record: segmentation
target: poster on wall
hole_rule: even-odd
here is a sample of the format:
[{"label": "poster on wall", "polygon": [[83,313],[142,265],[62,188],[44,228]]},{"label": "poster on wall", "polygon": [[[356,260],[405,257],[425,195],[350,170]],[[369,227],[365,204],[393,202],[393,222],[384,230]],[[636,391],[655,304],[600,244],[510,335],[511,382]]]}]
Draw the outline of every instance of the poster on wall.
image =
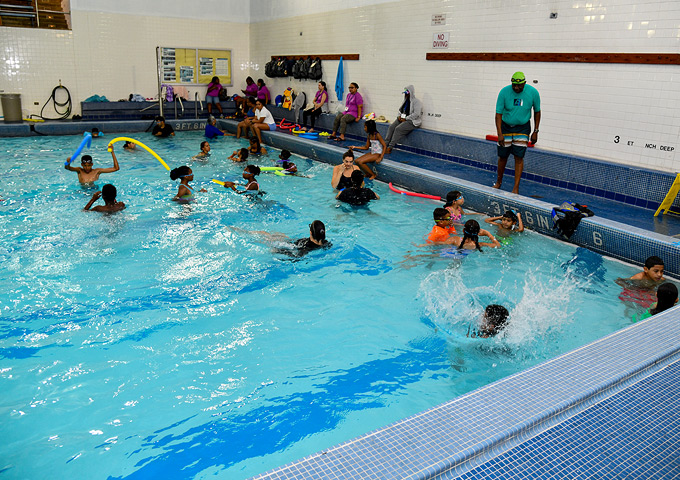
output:
[{"label": "poster on wall", "polygon": [[192,83],[194,80],[194,70],[193,66],[188,66],[184,65],[180,67],[180,82],[183,83]]},{"label": "poster on wall", "polygon": [[214,76],[220,76],[220,83],[226,86],[232,86],[231,73],[231,51],[193,48],[180,48],[160,47],[161,79],[163,83],[196,84],[208,84]]},{"label": "poster on wall", "polygon": [[228,58],[217,58],[216,60],[215,75],[226,77],[230,77],[230,69],[229,71],[230,62]]},{"label": "poster on wall", "polygon": [[209,57],[201,57],[199,61],[200,71],[200,75],[212,75],[213,73],[213,59]]}]

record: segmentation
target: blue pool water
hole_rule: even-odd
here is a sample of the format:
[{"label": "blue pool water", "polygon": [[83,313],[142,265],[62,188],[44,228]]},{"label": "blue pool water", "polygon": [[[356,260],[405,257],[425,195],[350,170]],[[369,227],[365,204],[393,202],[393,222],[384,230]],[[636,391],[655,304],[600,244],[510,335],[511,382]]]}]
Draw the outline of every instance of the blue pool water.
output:
[{"label": "blue pool water", "polygon": [[[224,160],[241,144],[232,138],[212,142],[213,156],[206,162],[190,161],[203,137],[197,133],[179,133],[180,138],[160,140],[141,134],[128,134],[145,142],[172,166],[190,164],[196,177],[193,185],[209,189],[188,206],[169,201],[178,189],[164,168],[146,151],[125,152],[116,144],[121,171],[103,175],[97,184],[114,183],[128,210],[110,217],[81,210],[93,192],[79,187],[74,173],[63,170],[63,162],[81,142],[79,136],[7,139],[2,144],[0,221],[3,233],[0,251],[3,267],[0,294],[0,478],[42,478],[48,470],[60,478],[245,478],[385,425],[587,343],[629,324],[614,279],[631,275],[639,269],[530,232],[515,237],[500,249],[471,254],[460,260],[440,255],[440,248],[418,247],[431,227],[435,202],[392,194],[383,183],[373,184],[382,199],[363,210],[337,205],[330,184],[331,166],[295,157],[299,170],[310,178],[259,177],[265,198],[252,202],[209,181],[239,178],[244,166]],[[294,239],[308,235],[308,224],[316,218],[325,222],[332,248],[295,261],[271,251],[282,243],[249,231],[281,232]],[[505,338],[481,340],[464,336],[487,303],[503,303],[512,313]],[[104,138],[93,143],[94,167],[111,165]],[[252,163],[272,166],[276,152]]]}]

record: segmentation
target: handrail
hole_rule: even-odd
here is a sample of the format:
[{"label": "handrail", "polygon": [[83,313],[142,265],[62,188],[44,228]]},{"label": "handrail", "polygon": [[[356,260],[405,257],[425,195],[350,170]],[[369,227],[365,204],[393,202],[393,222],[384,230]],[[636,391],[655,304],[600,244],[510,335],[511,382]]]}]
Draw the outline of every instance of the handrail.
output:
[{"label": "handrail", "polygon": [[173,118],[177,119],[178,118],[177,113],[177,102],[179,102],[181,109],[181,115],[183,118],[184,114],[184,108],[183,103],[180,96],[175,94],[174,103],[175,117]]},{"label": "handrail", "polygon": [[195,98],[194,102],[195,106],[195,118],[197,119],[199,118],[198,111],[198,106],[200,106],[201,110],[201,114],[203,111],[203,105],[201,100],[199,100],[199,96],[198,92],[195,92]]}]

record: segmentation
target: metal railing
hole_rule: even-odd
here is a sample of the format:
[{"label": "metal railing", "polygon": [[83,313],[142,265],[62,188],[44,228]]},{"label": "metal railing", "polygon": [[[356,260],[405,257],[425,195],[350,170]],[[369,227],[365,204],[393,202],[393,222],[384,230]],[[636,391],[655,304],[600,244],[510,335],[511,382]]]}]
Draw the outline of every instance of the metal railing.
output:
[{"label": "metal railing", "polygon": [[203,113],[203,105],[201,100],[199,100],[199,96],[198,92],[195,92],[195,98],[194,102],[195,108],[195,118],[197,119],[199,118],[198,111],[199,105],[202,113]]}]

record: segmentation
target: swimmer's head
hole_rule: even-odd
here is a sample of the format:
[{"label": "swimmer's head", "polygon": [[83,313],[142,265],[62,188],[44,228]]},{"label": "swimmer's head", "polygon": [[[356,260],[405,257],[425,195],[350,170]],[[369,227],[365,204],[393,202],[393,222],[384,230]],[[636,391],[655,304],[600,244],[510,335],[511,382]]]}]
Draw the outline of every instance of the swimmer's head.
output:
[{"label": "swimmer's head", "polygon": [[174,169],[170,172],[170,176],[171,180],[175,180],[179,178],[187,178],[192,177],[192,178],[189,179],[193,179],[192,171],[189,166],[181,166]]},{"label": "swimmer's head", "polygon": [[242,162],[243,161],[247,160],[249,153],[247,148],[241,148],[240,151],[239,156]]},{"label": "swimmer's head", "polygon": [[211,125],[215,125],[216,123],[216,117],[212,116],[214,115],[209,115],[208,119],[208,123]]},{"label": "swimmer's head", "polygon": [[284,161],[288,160],[291,156],[291,152],[287,150],[283,149],[285,150],[282,150],[279,156],[280,159]]},{"label": "swimmer's head", "polygon": [[89,155],[83,155],[81,158],[81,165],[84,171],[87,172],[91,171],[92,169],[93,164],[93,160],[91,156]]},{"label": "swimmer's head", "polygon": [[362,170],[354,170],[351,175],[351,178],[352,188],[361,188],[361,186],[364,180],[364,174],[360,171]]},{"label": "swimmer's head", "polygon": [[500,220],[501,225],[505,228],[510,230],[518,222],[518,218],[516,214],[511,210],[507,210],[503,215]]},{"label": "swimmer's head", "polygon": [[260,143],[256,136],[254,136],[249,139],[249,144],[250,142],[251,147],[256,146],[260,147]]},{"label": "swimmer's head", "polygon": [[244,172],[242,176],[245,178],[253,177],[260,174],[261,170],[259,166],[253,165],[247,165],[244,170]]},{"label": "swimmer's head", "polygon": [[511,79],[512,90],[518,93],[522,92],[526,84],[526,79],[524,73],[519,71],[514,73]]},{"label": "swimmer's head", "polygon": [[200,148],[203,153],[209,153],[211,148],[210,149],[210,145],[208,141],[204,141],[200,143]]},{"label": "swimmer's head", "polygon": [[99,129],[97,127],[93,127],[91,131],[92,136],[95,137],[99,136]]},{"label": "swimmer's head", "polygon": [[115,203],[117,194],[117,190],[115,186],[111,184],[107,184],[102,187],[102,198],[106,204],[110,204]]},{"label": "swimmer's head", "polygon": [[129,141],[126,141],[123,148],[126,149],[135,149],[135,144]]},{"label": "swimmer's head", "polygon": [[154,120],[160,124],[165,124],[165,118],[162,116],[157,116]]},{"label": "swimmer's head", "polygon": [[309,225],[310,229],[310,234],[313,239],[319,242],[325,240],[326,234],[325,230],[325,226],[323,222],[319,220],[315,220]]},{"label": "swimmer's head", "polygon": [[374,120],[366,120],[364,126],[365,130],[369,135],[374,134],[377,132],[377,128],[376,123]]},{"label": "swimmer's head", "polygon": [[664,262],[660,257],[656,256],[652,256],[646,259],[644,267],[644,272],[646,276],[647,276],[655,282],[658,282],[662,279],[664,271]]},{"label": "swimmer's head", "polygon": [[467,221],[464,225],[463,233],[463,237],[458,247],[459,250],[464,248],[465,243],[468,241],[473,241],[477,250],[482,251],[482,250],[479,244],[479,233],[481,229],[479,223],[475,220],[472,219]]},{"label": "swimmer's head", "polygon": [[504,306],[496,304],[492,304],[487,306],[483,315],[480,331],[484,336],[495,336],[503,330],[507,324],[509,313],[507,309]]},{"label": "swimmer's head", "polygon": [[678,302],[678,289],[673,283],[667,282],[659,286],[656,293],[657,297],[657,304],[654,310],[653,314],[659,313],[672,307]]},{"label": "swimmer's head", "polygon": [[459,191],[451,191],[447,193],[445,207],[452,206],[455,202],[456,204],[460,200],[460,204],[462,204],[464,200],[462,193]]},{"label": "swimmer's head", "polygon": [[451,214],[447,209],[438,207],[440,208],[435,208],[433,212],[433,216],[434,220],[438,225],[447,224],[451,222]]},{"label": "swimmer's head", "polygon": [[348,150],[343,154],[342,161],[345,166],[349,166],[353,164],[354,162],[354,155],[352,150]]}]

